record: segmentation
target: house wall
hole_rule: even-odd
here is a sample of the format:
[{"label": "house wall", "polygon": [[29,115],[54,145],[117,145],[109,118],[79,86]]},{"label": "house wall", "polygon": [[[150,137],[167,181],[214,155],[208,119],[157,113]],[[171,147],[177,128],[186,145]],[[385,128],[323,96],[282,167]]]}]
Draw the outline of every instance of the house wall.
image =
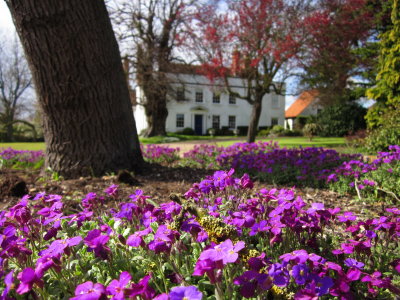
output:
[{"label": "house wall", "polygon": [[[177,132],[184,128],[189,127],[195,130],[195,115],[201,115],[201,134],[207,134],[207,129],[212,128],[213,115],[220,116],[220,128],[228,125],[229,116],[235,116],[236,126],[248,126],[251,114],[252,106],[246,101],[236,97],[236,104],[229,104],[229,94],[223,89],[223,85],[215,82],[212,86],[208,79],[203,76],[182,74],[178,75],[171,75],[172,86],[175,90],[184,89],[185,96],[185,100],[181,101],[177,101],[176,92],[172,91],[169,96],[169,100],[167,105],[168,111],[168,116],[166,122],[166,130],[169,132]],[[262,110],[259,123],[259,126],[271,126],[271,122],[275,121],[280,125],[284,125],[285,96],[270,94],[266,94],[263,99]],[[147,127],[143,109],[136,108],[135,113],[136,126],[139,132]],[[230,78],[229,83],[233,90],[244,96],[245,90],[242,80],[238,78]],[[184,114],[184,127],[177,127],[177,114]],[[203,102],[195,102],[196,92],[203,92]],[[213,93],[220,93],[220,103],[213,103]],[[137,90],[137,95],[140,102],[141,93]],[[274,96],[277,101],[271,101]]]},{"label": "house wall", "polygon": [[301,112],[300,116],[315,116],[317,115],[319,110],[322,109],[322,106],[317,104],[318,103],[312,103]]}]

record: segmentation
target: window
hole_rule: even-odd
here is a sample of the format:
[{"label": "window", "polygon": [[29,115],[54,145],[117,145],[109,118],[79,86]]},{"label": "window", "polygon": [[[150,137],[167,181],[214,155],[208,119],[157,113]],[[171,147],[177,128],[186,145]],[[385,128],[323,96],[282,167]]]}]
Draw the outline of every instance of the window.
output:
[{"label": "window", "polygon": [[271,126],[273,126],[278,125],[279,119],[277,118],[271,118]]},{"label": "window", "polygon": [[271,97],[271,107],[274,108],[279,108],[279,96],[275,94],[274,93]]},{"label": "window", "polygon": [[213,93],[213,103],[220,103],[220,94]]},{"label": "window", "polygon": [[228,125],[229,129],[235,129],[236,127],[236,117],[234,116],[229,116],[228,119]]},{"label": "window", "polygon": [[195,102],[203,102],[203,92],[201,91],[196,91],[195,96]]},{"label": "window", "polygon": [[212,128],[217,129],[221,128],[220,127],[220,116],[218,115],[213,115],[212,118]]},{"label": "window", "polygon": [[317,109],[317,115],[319,115],[322,111],[322,109]]},{"label": "window", "polygon": [[185,93],[184,88],[178,88],[176,92],[177,92],[176,96],[176,100],[179,101],[185,101]]},{"label": "window", "polygon": [[184,114],[177,114],[176,117],[176,127],[179,128],[183,128],[184,126]]},{"label": "window", "polygon": [[229,104],[236,104],[236,100],[235,96],[231,95],[229,95]]}]

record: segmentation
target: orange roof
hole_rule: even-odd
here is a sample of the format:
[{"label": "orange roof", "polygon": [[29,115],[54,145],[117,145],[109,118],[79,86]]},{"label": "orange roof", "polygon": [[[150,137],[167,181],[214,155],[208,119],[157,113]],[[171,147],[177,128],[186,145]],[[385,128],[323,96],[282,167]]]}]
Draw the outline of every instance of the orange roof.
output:
[{"label": "orange roof", "polygon": [[303,111],[306,108],[314,101],[316,96],[318,95],[318,91],[316,90],[312,90],[308,91],[304,91],[286,111],[285,114],[285,118],[293,118],[299,116]]}]

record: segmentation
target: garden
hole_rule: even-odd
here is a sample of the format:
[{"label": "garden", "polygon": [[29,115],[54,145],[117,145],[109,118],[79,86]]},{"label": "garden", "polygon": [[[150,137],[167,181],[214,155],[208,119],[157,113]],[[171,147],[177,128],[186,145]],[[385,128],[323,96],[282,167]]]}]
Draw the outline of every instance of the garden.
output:
[{"label": "garden", "polygon": [[388,152],[379,152],[369,161],[359,154],[342,154],[322,147],[286,148],[275,142],[261,142],[254,143],[237,143],[226,147],[207,144],[198,145],[179,156],[178,148],[152,144],[142,145],[142,152],[147,163],[142,173],[134,174],[126,172],[95,178],[86,177],[66,181],[56,173],[43,170],[43,151],[4,149],[0,151],[0,175],[20,184],[19,189],[6,191],[3,181],[0,221],[1,298],[6,299],[395,299],[400,295],[400,212],[399,208],[400,186],[400,146],[390,146]]}]

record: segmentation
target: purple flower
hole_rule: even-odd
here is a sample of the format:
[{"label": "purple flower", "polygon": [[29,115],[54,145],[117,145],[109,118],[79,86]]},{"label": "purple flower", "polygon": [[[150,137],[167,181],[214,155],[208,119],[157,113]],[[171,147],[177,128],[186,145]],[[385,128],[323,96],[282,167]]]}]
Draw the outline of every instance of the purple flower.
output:
[{"label": "purple flower", "polygon": [[294,250],[293,252],[284,254],[280,256],[280,260],[281,258],[284,262],[288,262],[292,260],[295,260],[298,261],[296,262],[301,264],[306,262],[308,260],[309,256],[306,250]]},{"label": "purple flower", "polygon": [[157,254],[158,253],[165,252],[169,252],[173,243],[175,239],[176,232],[171,230],[165,225],[160,225],[157,230],[157,231],[154,236],[154,240],[149,243],[148,245],[149,249],[153,251]]},{"label": "purple flower", "polygon": [[111,252],[109,248],[106,245],[110,237],[107,235],[103,235],[101,234],[101,230],[97,229],[96,229],[89,231],[87,236],[84,240],[85,244],[89,247],[88,251],[93,251],[96,257],[99,257],[103,259],[107,259],[109,251],[110,252]]},{"label": "purple flower", "polygon": [[57,272],[61,272],[61,263],[60,259],[61,255],[54,256],[52,255],[46,255],[37,259],[36,263],[35,272],[39,278],[43,277],[44,273],[51,268],[52,268]]},{"label": "purple flower", "polygon": [[42,288],[44,284],[42,280],[40,279],[32,268],[27,268],[17,275],[17,277],[20,281],[20,283],[16,291],[19,294],[23,294],[29,292],[32,288],[34,284],[36,284],[41,288]]},{"label": "purple flower", "polygon": [[151,277],[150,275],[146,275],[137,283],[132,283],[130,288],[127,288],[126,291],[125,295],[129,298],[130,297],[135,297],[139,295],[145,300],[149,299],[153,299],[155,295],[155,293],[154,289],[149,286],[149,281]]},{"label": "purple flower", "polygon": [[362,268],[363,270],[364,264],[365,263],[359,262],[357,260],[350,258],[348,258],[344,260],[344,263],[349,267],[354,267],[361,270]]},{"label": "purple flower", "polygon": [[292,276],[295,280],[296,284],[301,285],[305,284],[305,283],[308,278],[309,269],[308,268],[305,264],[297,264],[299,265],[295,265],[292,270]]},{"label": "purple flower", "polygon": [[389,212],[390,212],[396,215],[400,215],[400,208],[394,207],[392,208],[387,208],[386,211]]},{"label": "purple flower", "polygon": [[340,222],[355,221],[357,217],[351,212],[344,212],[343,215],[339,216],[338,215],[338,219]]},{"label": "purple flower", "polygon": [[328,293],[328,291],[334,284],[333,279],[327,276],[322,278],[318,277],[316,278],[315,283],[315,288],[318,296],[322,296]]},{"label": "purple flower", "polygon": [[201,300],[202,298],[202,293],[194,286],[178,286],[180,287],[176,287],[172,288],[169,294],[170,300]]},{"label": "purple flower", "polygon": [[64,254],[64,253],[68,247],[71,247],[77,245],[82,241],[82,237],[78,236],[76,237],[70,238],[63,240],[57,240],[53,241],[51,245],[46,249],[38,253],[42,256],[47,255],[52,256],[56,256],[60,254]]},{"label": "purple flower", "polygon": [[13,275],[14,271],[13,269],[12,271],[7,274],[4,279],[4,282],[6,286],[3,291],[0,298],[3,299],[8,299],[7,297],[8,293],[11,289],[13,285],[14,279]]},{"label": "purple flower", "polygon": [[107,299],[105,287],[102,284],[98,283],[93,284],[93,282],[89,281],[86,282],[81,284],[76,287],[75,292],[75,297],[70,298],[70,300],[90,300]]},{"label": "purple flower", "polygon": [[224,171],[216,171],[213,175],[213,182],[215,187],[219,187],[221,191],[222,190],[225,188],[225,180],[228,176],[226,172]]},{"label": "purple flower", "polygon": [[138,231],[128,237],[126,244],[132,247],[135,247],[144,246],[145,244],[142,237],[148,234],[152,231],[150,227],[140,231]]},{"label": "purple flower", "polygon": [[210,191],[215,189],[214,184],[213,186],[213,181],[208,179],[205,179],[199,183],[199,188],[202,193],[206,194],[210,193]]},{"label": "purple flower", "polygon": [[238,252],[245,247],[245,243],[242,241],[237,242],[234,246],[230,238],[222,243],[213,247],[213,248],[205,250],[200,254],[199,260],[204,260],[209,259],[212,261],[217,261],[222,260],[224,265],[228,263],[235,263],[238,258]]},{"label": "purple flower", "polygon": [[275,264],[272,264],[268,272],[269,274],[273,279],[273,283],[277,286],[281,287],[285,287],[289,284],[290,278],[286,268],[284,264],[277,263],[273,263]]},{"label": "purple flower", "polygon": [[121,300],[125,299],[124,293],[126,287],[129,283],[131,279],[131,275],[127,272],[125,271],[120,274],[119,280],[114,279],[107,287],[106,290],[108,294],[113,296],[112,299],[117,300]]},{"label": "purple flower", "polygon": [[266,220],[262,220],[260,223],[256,223],[253,225],[249,234],[251,236],[253,236],[260,232],[264,232],[269,230],[272,227],[268,226],[268,222]]},{"label": "purple flower", "polygon": [[119,186],[114,184],[112,185],[107,188],[106,188],[104,192],[108,194],[109,196],[113,197],[117,197],[118,195],[118,188]]}]

